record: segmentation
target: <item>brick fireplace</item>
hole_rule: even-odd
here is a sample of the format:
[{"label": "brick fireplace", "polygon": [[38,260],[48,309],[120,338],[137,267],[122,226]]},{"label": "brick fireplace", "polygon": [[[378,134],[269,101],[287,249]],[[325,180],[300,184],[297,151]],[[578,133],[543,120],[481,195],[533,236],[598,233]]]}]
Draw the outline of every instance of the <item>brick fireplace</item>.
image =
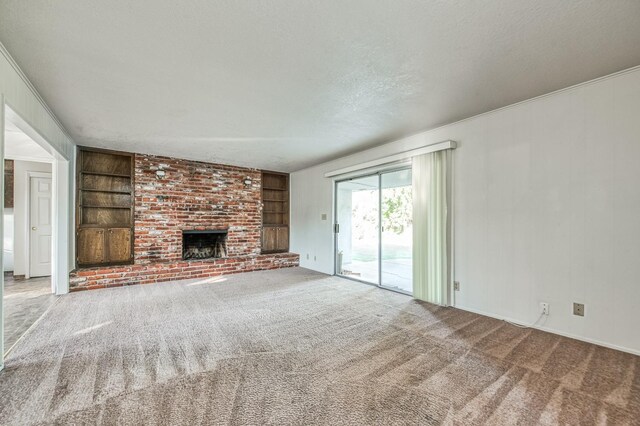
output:
[{"label": "brick fireplace", "polygon": [[[134,235],[134,265],[78,269],[71,274],[71,290],[78,290],[157,282],[191,278],[200,278],[238,272],[296,266],[299,258],[293,253],[261,254],[261,174],[259,170],[148,155],[135,154],[135,212]],[[187,240],[196,242],[197,248],[191,248],[185,259],[185,235]]]},{"label": "brick fireplace", "polygon": [[182,260],[198,259],[221,258],[227,258],[227,253],[226,244],[227,230],[200,230],[196,231],[182,231]]}]

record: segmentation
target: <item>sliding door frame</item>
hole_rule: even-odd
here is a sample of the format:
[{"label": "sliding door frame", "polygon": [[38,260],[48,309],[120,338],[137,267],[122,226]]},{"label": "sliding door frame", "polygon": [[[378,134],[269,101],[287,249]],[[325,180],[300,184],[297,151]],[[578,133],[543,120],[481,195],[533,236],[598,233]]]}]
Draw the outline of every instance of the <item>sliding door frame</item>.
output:
[{"label": "sliding door frame", "polygon": [[[334,181],[334,219],[333,223],[334,245],[333,249],[334,267],[334,275],[343,278],[362,283],[386,290],[410,296],[413,294],[406,292],[396,288],[384,286],[382,280],[382,176],[383,174],[412,169],[411,164],[400,164],[395,167],[385,168],[381,170],[354,175]],[[377,249],[378,256],[377,260],[378,266],[378,283],[373,283],[365,280],[352,277],[338,273],[337,264],[338,242],[338,238],[336,230],[336,224],[339,230],[338,216],[338,184],[356,179],[377,176],[378,178],[378,251]]]}]

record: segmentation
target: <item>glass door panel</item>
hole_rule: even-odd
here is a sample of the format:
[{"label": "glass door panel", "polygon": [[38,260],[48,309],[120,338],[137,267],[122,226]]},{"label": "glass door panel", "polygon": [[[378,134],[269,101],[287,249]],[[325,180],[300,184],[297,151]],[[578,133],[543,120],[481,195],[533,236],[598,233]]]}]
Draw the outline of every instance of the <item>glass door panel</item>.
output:
[{"label": "glass door panel", "polygon": [[382,225],[381,234],[381,286],[408,293],[412,293],[412,180],[411,169],[405,169],[381,174],[381,200],[380,204]]},{"label": "glass door panel", "polygon": [[380,232],[379,223],[380,218],[379,175],[372,175],[336,183],[336,222],[338,226],[336,237],[336,271],[338,275],[360,280],[379,285],[379,236]]}]

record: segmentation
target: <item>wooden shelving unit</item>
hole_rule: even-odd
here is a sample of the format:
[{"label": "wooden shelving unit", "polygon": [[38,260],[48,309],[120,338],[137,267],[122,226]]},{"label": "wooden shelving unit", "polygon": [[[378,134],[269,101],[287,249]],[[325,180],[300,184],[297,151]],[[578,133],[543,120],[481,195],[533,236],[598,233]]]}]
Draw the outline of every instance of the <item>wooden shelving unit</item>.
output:
[{"label": "wooden shelving unit", "polygon": [[289,175],[282,173],[262,171],[262,200],[263,204],[262,229],[262,253],[268,253],[287,252],[289,249]]},{"label": "wooden shelving unit", "polygon": [[80,148],[78,155],[77,170],[76,229],[76,262],[78,267],[86,267],[129,264],[133,263],[134,203],[134,154],[89,148]]}]

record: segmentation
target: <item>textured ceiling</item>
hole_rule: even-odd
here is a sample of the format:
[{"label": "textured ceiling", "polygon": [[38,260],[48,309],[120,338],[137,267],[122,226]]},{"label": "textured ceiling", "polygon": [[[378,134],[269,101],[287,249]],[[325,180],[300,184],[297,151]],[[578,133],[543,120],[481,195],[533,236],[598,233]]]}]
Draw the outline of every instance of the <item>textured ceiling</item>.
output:
[{"label": "textured ceiling", "polygon": [[0,39],[79,144],[288,171],[293,170],[640,64],[640,1],[508,0],[477,1],[333,0],[316,1],[248,0],[188,1],[128,0],[1,0],[0,5]]}]

